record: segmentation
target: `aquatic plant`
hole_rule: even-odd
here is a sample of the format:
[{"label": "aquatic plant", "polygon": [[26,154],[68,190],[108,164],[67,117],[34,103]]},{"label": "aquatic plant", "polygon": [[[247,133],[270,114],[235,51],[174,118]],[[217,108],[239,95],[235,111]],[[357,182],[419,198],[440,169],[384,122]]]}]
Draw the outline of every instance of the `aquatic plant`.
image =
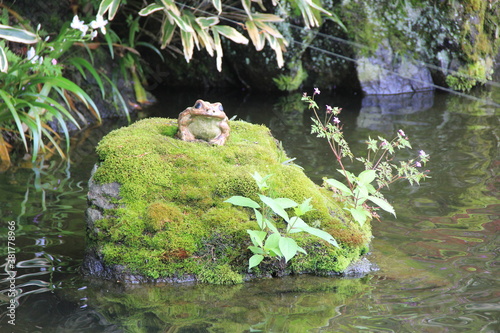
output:
[{"label": "aquatic plant", "polygon": [[[380,191],[384,188],[388,188],[391,183],[399,180],[406,179],[412,184],[418,184],[423,179],[428,178],[429,170],[421,170],[430,157],[422,149],[416,158],[405,161],[399,161],[399,165],[391,162],[395,159],[395,151],[407,148],[412,148],[408,138],[404,131],[400,129],[391,141],[379,136],[373,140],[370,136],[366,142],[368,152],[366,157],[354,157],[343,134],[343,125],[338,117],[341,112],[340,108],[327,105],[325,114],[323,118],[318,115],[319,108],[313,97],[320,94],[320,90],[315,88],[312,97],[304,93],[302,98],[313,112],[314,116],[312,118],[313,123],[311,132],[321,138],[325,138],[340,167],[337,171],[344,177],[347,185],[335,179],[324,179],[325,186],[331,187],[344,202],[344,209],[350,212],[353,218],[361,225],[371,218],[378,218],[377,210],[381,209],[396,216],[395,210]],[[346,156],[351,160],[355,159],[363,163],[365,169],[357,176],[346,169],[343,160]],[[371,183],[376,182],[376,187]]]},{"label": "aquatic plant", "polygon": [[[307,255],[306,251],[298,245],[296,241],[287,235],[301,232],[305,232],[318,237],[324,240],[334,246],[339,247],[336,240],[327,232],[317,228],[308,225],[301,217],[308,212],[314,210],[310,203],[312,198],[306,199],[300,204],[289,198],[274,198],[266,196],[267,192],[273,192],[266,181],[271,175],[263,177],[256,171],[252,176],[255,180],[261,192],[258,196],[263,203],[262,207],[255,201],[247,197],[241,196],[233,196],[225,201],[234,205],[252,208],[255,214],[256,220],[260,230],[247,230],[253,245],[248,247],[254,254],[249,260],[249,269],[259,265],[265,257],[277,257],[286,263],[291,259],[299,252]],[[286,228],[278,229],[277,225],[274,221],[280,218],[286,222]],[[286,209],[293,208],[295,216],[290,217]]]}]

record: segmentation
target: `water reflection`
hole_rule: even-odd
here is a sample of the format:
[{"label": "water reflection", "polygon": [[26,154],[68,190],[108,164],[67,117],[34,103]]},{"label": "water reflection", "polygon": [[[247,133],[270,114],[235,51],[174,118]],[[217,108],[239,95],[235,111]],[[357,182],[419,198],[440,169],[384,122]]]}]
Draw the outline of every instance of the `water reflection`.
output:
[{"label": "water reflection", "polygon": [[[500,242],[499,141],[500,135],[499,112],[487,104],[454,96],[429,93],[380,98],[336,95],[323,92],[319,97],[318,104],[343,107],[341,118],[347,138],[356,154],[366,151],[365,137],[390,136],[401,128],[408,134],[415,150],[422,149],[431,155],[431,178],[418,187],[402,183],[394,184],[386,195],[396,208],[398,219],[384,215],[381,223],[373,222],[373,259],[383,270],[363,279],[345,280],[304,276],[260,281],[229,287],[193,285],[171,286],[136,286],[132,288],[109,282],[83,280],[76,272],[83,254],[85,229],[83,212],[86,207],[86,182],[95,158],[93,150],[101,135],[95,132],[76,139],[72,166],[49,164],[35,172],[24,170],[0,174],[0,206],[2,235],[6,234],[6,221],[17,221],[17,287],[24,292],[19,299],[16,328],[22,332],[45,331],[136,332],[306,332],[493,332],[498,329],[499,294],[498,246]],[[240,119],[268,125],[291,157],[295,157],[309,176],[319,183],[322,177],[336,176],[336,165],[324,142],[310,135],[310,115],[298,96],[249,96],[239,93],[212,93],[166,94],[153,115],[174,117],[198,98],[223,102],[229,116],[237,114]],[[10,329],[3,305],[0,309],[0,330]],[[7,290],[6,276],[0,268],[0,289]],[[9,300],[0,293],[0,304],[6,305]],[[491,98],[492,93],[485,91],[477,97]]]}]

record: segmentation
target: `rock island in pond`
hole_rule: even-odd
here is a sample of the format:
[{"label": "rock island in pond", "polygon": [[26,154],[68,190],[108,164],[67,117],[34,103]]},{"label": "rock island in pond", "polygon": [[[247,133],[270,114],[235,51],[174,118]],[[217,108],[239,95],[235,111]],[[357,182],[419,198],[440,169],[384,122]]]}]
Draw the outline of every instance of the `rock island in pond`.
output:
[{"label": "rock island in pond", "polygon": [[[101,278],[133,282],[170,282],[197,281],[220,284],[237,283],[253,277],[308,273],[319,275],[331,275],[341,273],[368,250],[371,234],[369,222],[362,227],[347,217],[332,192],[313,183],[298,166],[281,163],[289,159],[279,147],[267,127],[239,121],[230,121],[231,135],[223,146],[179,140],[176,136],[178,129],[176,119],[150,118],[112,132],[102,139],[97,148],[99,160],[94,169],[89,186],[87,217],[88,237],[87,252],[82,268],[85,274]],[[251,174],[274,175],[268,180],[275,193],[275,197],[285,197],[300,202],[310,197],[314,210],[303,216],[306,223],[329,232],[340,245],[339,249],[316,237],[303,233],[293,235],[298,244],[306,250],[308,255],[299,254],[285,265],[270,261],[248,271],[248,260],[252,254],[247,248],[251,244],[247,229],[258,229],[253,211],[223,202],[230,197],[238,195],[257,199],[258,188]]]}]

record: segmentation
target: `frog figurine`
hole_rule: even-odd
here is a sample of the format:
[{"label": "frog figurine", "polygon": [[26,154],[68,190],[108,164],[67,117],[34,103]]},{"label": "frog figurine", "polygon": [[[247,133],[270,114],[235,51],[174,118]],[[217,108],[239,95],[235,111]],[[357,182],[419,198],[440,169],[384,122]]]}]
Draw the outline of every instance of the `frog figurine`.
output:
[{"label": "frog figurine", "polygon": [[203,140],[215,145],[224,145],[229,135],[230,129],[227,117],[223,110],[222,104],[218,102],[214,103],[210,103],[200,99],[196,101],[193,107],[189,107],[179,114],[178,121],[178,128],[177,137],[184,141],[198,141]]}]

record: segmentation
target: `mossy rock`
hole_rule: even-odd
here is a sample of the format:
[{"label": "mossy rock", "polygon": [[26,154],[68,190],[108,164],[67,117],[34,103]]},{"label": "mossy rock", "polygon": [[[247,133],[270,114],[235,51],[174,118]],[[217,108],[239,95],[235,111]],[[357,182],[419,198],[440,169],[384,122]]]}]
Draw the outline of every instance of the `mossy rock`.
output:
[{"label": "mossy rock", "polygon": [[[87,211],[88,233],[88,254],[82,268],[86,274],[105,278],[136,282],[155,281],[184,281],[196,279],[204,282],[225,284],[238,283],[251,277],[306,273],[330,275],[339,273],[366,252],[371,238],[371,229],[368,223],[362,227],[348,219],[332,192],[313,183],[298,166],[283,162],[289,159],[266,127],[239,121],[230,121],[231,135],[224,146],[215,146],[202,142],[184,142],[174,137],[177,127],[175,119],[150,118],[112,132],[102,139],[97,148],[99,159],[90,181],[89,206]],[[248,272],[248,260],[252,253],[246,248],[251,244],[246,230],[258,228],[252,210],[232,205],[223,201],[236,194],[257,200],[258,189],[252,175],[255,171],[263,175],[273,174],[269,181],[275,197],[285,197],[301,202],[309,197],[315,210],[304,215],[305,221],[330,233],[341,244],[338,248],[310,235],[292,234],[296,240],[309,254],[296,256],[286,265],[282,262],[269,260]]]}]

